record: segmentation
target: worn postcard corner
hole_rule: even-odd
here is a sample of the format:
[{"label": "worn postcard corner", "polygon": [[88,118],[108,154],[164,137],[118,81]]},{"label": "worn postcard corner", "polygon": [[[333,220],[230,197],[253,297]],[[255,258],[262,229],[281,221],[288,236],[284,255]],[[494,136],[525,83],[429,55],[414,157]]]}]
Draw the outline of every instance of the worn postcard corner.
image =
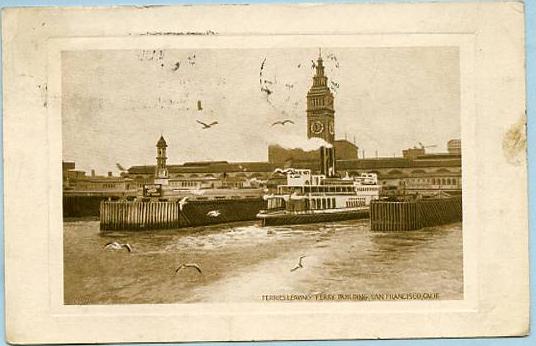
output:
[{"label": "worn postcard corner", "polygon": [[6,312],[8,342],[14,343],[53,343],[351,339],[427,337],[507,336],[528,334],[528,239],[523,18],[522,2],[469,4],[295,5],[15,9],[3,10],[3,30]]}]

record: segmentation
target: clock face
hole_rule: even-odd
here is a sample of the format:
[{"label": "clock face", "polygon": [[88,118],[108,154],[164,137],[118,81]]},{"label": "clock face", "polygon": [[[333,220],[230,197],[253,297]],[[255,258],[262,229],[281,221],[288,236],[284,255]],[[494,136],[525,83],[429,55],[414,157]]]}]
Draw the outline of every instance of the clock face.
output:
[{"label": "clock face", "polygon": [[334,135],[334,126],[333,122],[330,121],[328,127],[329,133],[332,135]]},{"label": "clock face", "polygon": [[313,121],[311,125],[311,132],[315,134],[319,134],[323,132],[324,128],[324,125],[319,121]]}]

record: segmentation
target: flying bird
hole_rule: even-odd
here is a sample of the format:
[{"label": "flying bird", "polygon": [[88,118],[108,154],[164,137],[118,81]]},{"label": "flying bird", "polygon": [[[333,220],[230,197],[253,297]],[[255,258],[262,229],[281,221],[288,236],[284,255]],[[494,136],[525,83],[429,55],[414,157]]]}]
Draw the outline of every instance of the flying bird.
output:
[{"label": "flying bird", "polygon": [[203,110],[201,101],[199,99],[197,102],[197,107],[198,111],[202,111]]},{"label": "flying bird", "polygon": [[133,250],[130,244],[127,243],[125,244],[120,243],[116,242],[110,242],[106,244],[104,248],[110,250],[119,250],[123,248],[125,248],[129,251],[127,252],[132,252]]},{"label": "flying bird", "polygon": [[172,71],[177,71],[180,67],[180,61],[178,61],[178,63],[177,61],[172,69]]},{"label": "flying bird", "polygon": [[215,125],[218,124],[218,123],[219,122],[215,121],[209,124],[207,124],[198,120],[196,120],[197,122],[203,126],[202,129],[206,129],[210,128]]},{"label": "flying bird", "polygon": [[218,210],[212,210],[207,213],[207,216],[212,217],[217,217],[221,215],[221,212]]},{"label": "flying bird", "polygon": [[297,265],[292,269],[289,271],[293,272],[299,269],[303,268],[302,259],[306,257],[307,256],[300,256],[299,259],[299,261]]},{"label": "flying bird", "polygon": [[277,121],[271,124],[272,127],[279,124],[283,126],[288,123],[295,124],[292,120],[288,119],[286,119],[282,121]]},{"label": "flying bird", "polygon": [[184,263],[186,264],[181,264],[180,266],[176,268],[175,273],[177,273],[183,269],[192,268],[196,270],[197,270],[201,275],[202,271],[198,264],[192,263]]},{"label": "flying bird", "polygon": [[301,68],[301,63],[297,65],[297,68]]},{"label": "flying bird", "polygon": [[180,211],[182,211],[184,206],[185,205],[189,202],[186,201],[188,200],[188,196],[184,197],[179,201],[179,207]]}]

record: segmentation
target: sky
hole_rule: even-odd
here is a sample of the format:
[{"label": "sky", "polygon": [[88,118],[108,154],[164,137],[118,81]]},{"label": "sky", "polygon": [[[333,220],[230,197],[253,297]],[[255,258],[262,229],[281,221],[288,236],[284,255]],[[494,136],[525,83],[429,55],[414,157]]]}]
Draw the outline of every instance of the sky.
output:
[{"label": "sky", "polygon": [[[266,161],[268,144],[280,144],[286,147],[306,147],[306,94],[312,83],[312,60],[318,57],[319,47],[306,48],[238,49],[101,50],[64,51],[62,55],[62,88],[63,160],[76,162],[76,167],[87,172],[94,168],[99,175],[111,170],[117,174],[116,162],[125,167],[155,163],[156,143],[162,134],[168,143],[168,164],[210,160],[245,161]],[[438,145],[428,152],[445,152],[447,140],[460,137],[460,90],[459,55],[457,47],[419,47],[351,48],[324,48],[322,52],[328,80],[335,96],[335,130],[337,139],[355,140],[361,154],[364,149],[366,157],[401,155],[402,150],[419,144]],[[271,126],[272,122],[290,118],[295,124]],[[207,123],[219,122],[209,129],[203,129],[197,120]]]}]

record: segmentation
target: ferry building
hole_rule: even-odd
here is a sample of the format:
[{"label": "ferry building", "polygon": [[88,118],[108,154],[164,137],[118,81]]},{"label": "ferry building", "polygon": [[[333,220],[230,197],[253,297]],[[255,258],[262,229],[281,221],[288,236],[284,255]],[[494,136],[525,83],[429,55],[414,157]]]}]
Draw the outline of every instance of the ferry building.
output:
[{"label": "ferry building", "polygon": [[450,140],[444,153],[436,154],[427,154],[424,148],[405,149],[400,157],[358,158],[358,146],[344,139],[335,139],[335,117],[334,96],[329,88],[322,57],[318,56],[311,87],[307,93],[307,134],[309,138],[319,137],[330,145],[315,151],[304,151],[300,149],[287,149],[274,145],[268,146],[268,162],[233,162],[221,161],[199,162],[187,162],[183,164],[167,164],[167,150],[180,150],[180,148],[169,148],[163,136],[155,141],[156,152],[155,165],[132,166],[119,177],[92,177],[74,169],[74,163],[64,163],[64,188],[68,186],[69,194],[93,192],[106,195],[106,191],[113,191],[115,196],[119,190],[138,190],[145,184],[157,183],[171,186],[177,189],[211,189],[215,188],[240,189],[263,186],[275,186],[284,180],[285,176],[274,171],[278,168],[292,167],[298,169],[311,169],[313,173],[319,173],[331,177],[338,175],[358,176],[362,173],[376,173],[384,191],[393,191],[411,193],[427,193],[440,191],[452,193],[461,193],[461,144],[459,139]]}]

